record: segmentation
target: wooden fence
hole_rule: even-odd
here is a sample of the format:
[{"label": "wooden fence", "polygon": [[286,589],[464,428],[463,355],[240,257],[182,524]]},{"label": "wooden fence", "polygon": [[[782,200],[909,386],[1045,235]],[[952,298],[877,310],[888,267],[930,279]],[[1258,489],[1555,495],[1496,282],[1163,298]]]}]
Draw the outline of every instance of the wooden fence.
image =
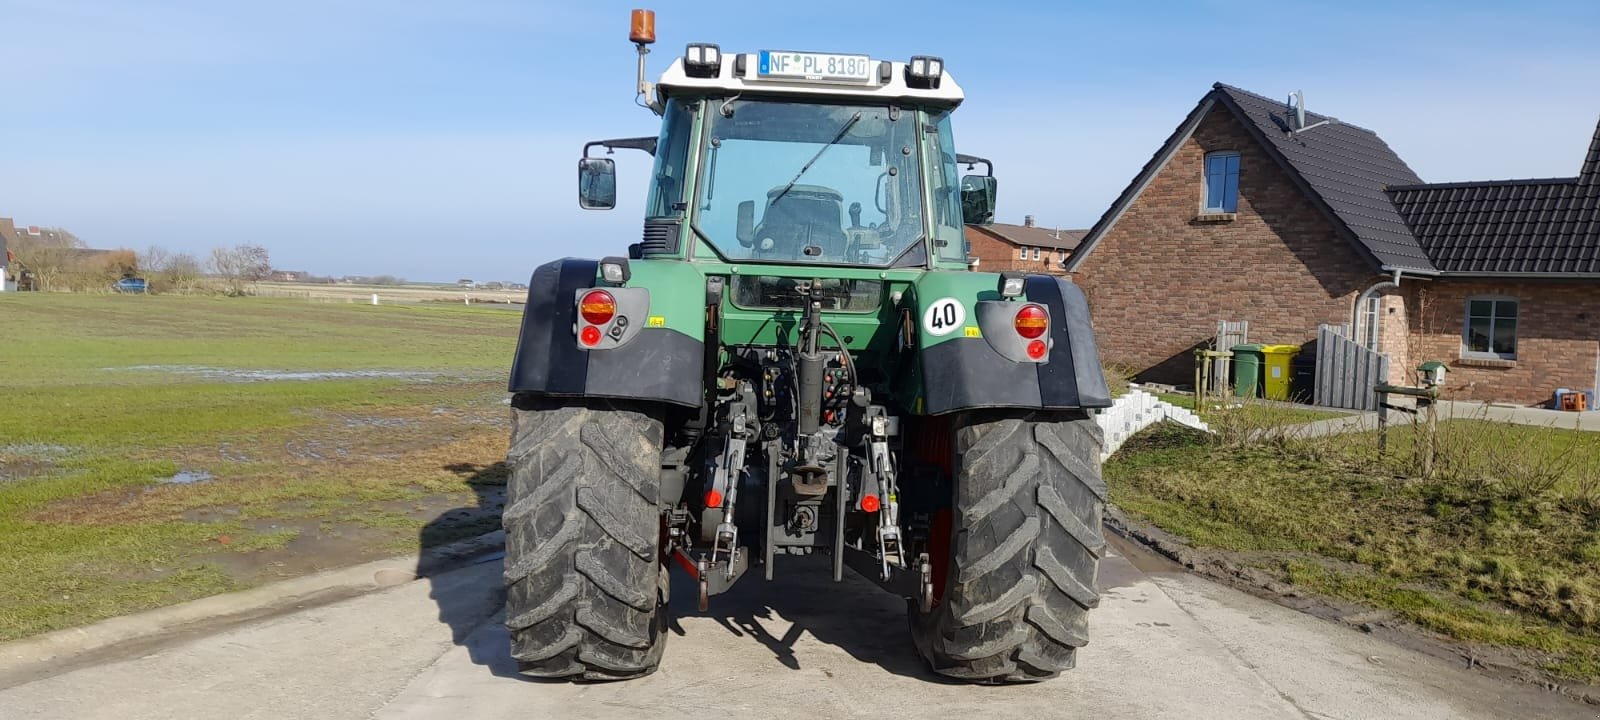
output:
[{"label": "wooden fence", "polygon": [[1349,337],[1349,328],[1345,325],[1321,325],[1318,331],[1316,366],[1314,384],[1314,403],[1321,406],[1370,411],[1379,408],[1374,386],[1387,381],[1389,357],[1364,347]]}]

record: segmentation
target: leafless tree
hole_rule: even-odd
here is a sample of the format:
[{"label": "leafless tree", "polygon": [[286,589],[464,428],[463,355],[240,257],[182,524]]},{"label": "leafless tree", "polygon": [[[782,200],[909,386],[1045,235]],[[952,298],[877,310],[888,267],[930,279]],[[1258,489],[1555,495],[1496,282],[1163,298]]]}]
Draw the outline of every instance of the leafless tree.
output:
[{"label": "leafless tree", "polygon": [[59,229],[47,229],[39,234],[20,233],[17,243],[10,248],[19,264],[32,275],[39,289],[44,291],[61,290],[63,276],[71,272],[80,255],[74,251],[83,247],[83,243],[70,233]]},{"label": "leafless tree", "polygon": [[212,249],[211,258],[212,271],[223,281],[225,292],[232,297],[247,294],[249,284],[265,279],[271,274],[271,263],[267,250],[260,245],[243,244],[232,247],[220,247]]}]

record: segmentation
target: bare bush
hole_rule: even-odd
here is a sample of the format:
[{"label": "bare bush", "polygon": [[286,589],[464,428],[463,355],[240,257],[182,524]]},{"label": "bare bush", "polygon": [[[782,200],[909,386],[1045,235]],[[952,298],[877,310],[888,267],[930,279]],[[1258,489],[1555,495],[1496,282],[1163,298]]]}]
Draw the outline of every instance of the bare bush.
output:
[{"label": "bare bush", "polygon": [[172,252],[159,246],[152,246],[141,256],[140,266],[154,291],[168,293],[190,293],[201,292],[208,289],[202,264],[194,255],[188,253]]}]

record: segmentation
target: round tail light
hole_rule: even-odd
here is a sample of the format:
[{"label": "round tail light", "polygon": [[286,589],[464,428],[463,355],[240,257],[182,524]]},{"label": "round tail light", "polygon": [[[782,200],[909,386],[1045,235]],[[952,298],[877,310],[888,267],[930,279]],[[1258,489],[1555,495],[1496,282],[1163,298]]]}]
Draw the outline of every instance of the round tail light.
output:
[{"label": "round tail light", "polygon": [[875,513],[881,508],[881,502],[877,496],[868,494],[861,498],[860,506],[863,511],[869,513]]},{"label": "round tail light", "polygon": [[1041,340],[1032,340],[1026,347],[1026,353],[1031,360],[1040,360],[1044,358],[1047,353],[1048,348],[1045,342]]},{"label": "round tail light", "polygon": [[1013,322],[1015,331],[1024,338],[1031,339],[1039,338],[1045,334],[1049,325],[1049,316],[1044,307],[1036,304],[1023,305],[1017,312]]},{"label": "round tail light", "polygon": [[608,292],[601,290],[593,290],[582,296],[579,305],[580,314],[586,322],[597,325],[602,325],[609,322],[614,316],[616,312],[616,303],[614,297]]},{"label": "round tail light", "polygon": [[597,327],[590,325],[581,329],[579,336],[580,342],[585,346],[592,347],[598,344],[601,340],[602,335],[600,331]]}]

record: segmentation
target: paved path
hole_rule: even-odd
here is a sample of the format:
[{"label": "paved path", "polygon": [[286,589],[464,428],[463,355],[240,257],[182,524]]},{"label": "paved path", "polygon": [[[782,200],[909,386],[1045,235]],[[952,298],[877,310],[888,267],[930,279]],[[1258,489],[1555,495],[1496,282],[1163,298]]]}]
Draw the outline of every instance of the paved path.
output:
[{"label": "paved path", "polygon": [[[1542,427],[1600,432],[1600,411],[1577,413],[1545,409],[1458,401],[1440,401],[1438,411],[1440,420],[1461,419],[1484,420]],[[1291,427],[1287,431],[1296,437],[1307,438],[1362,431],[1377,430],[1378,424],[1376,412],[1361,412],[1341,417],[1311,422]],[[1402,414],[1390,416],[1393,423],[1409,424],[1411,417]]]},{"label": "paved path", "polygon": [[773,584],[752,575],[731,594],[713,599],[712,612],[679,618],[661,672],[633,682],[580,685],[529,681],[514,674],[498,612],[498,560],[344,602],[269,619],[134,658],[80,669],[0,691],[0,718],[142,719],[195,718],[442,718],[448,720],[511,718],[816,718],[853,717],[1179,719],[1324,718],[1595,718],[1595,710],[1531,688],[1505,684],[1186,574],[1139,570],[1123,555],[1112,555],[1103,566],[1104,605],[1091,616],[1092,644],[1080,654],[1079,669],[1051,682],[1025,686],[979,687],[943,683],[926,673],[909,645],[901,603],[850,575],[840,588],[827,587],[821,562],[794,560]]}]

